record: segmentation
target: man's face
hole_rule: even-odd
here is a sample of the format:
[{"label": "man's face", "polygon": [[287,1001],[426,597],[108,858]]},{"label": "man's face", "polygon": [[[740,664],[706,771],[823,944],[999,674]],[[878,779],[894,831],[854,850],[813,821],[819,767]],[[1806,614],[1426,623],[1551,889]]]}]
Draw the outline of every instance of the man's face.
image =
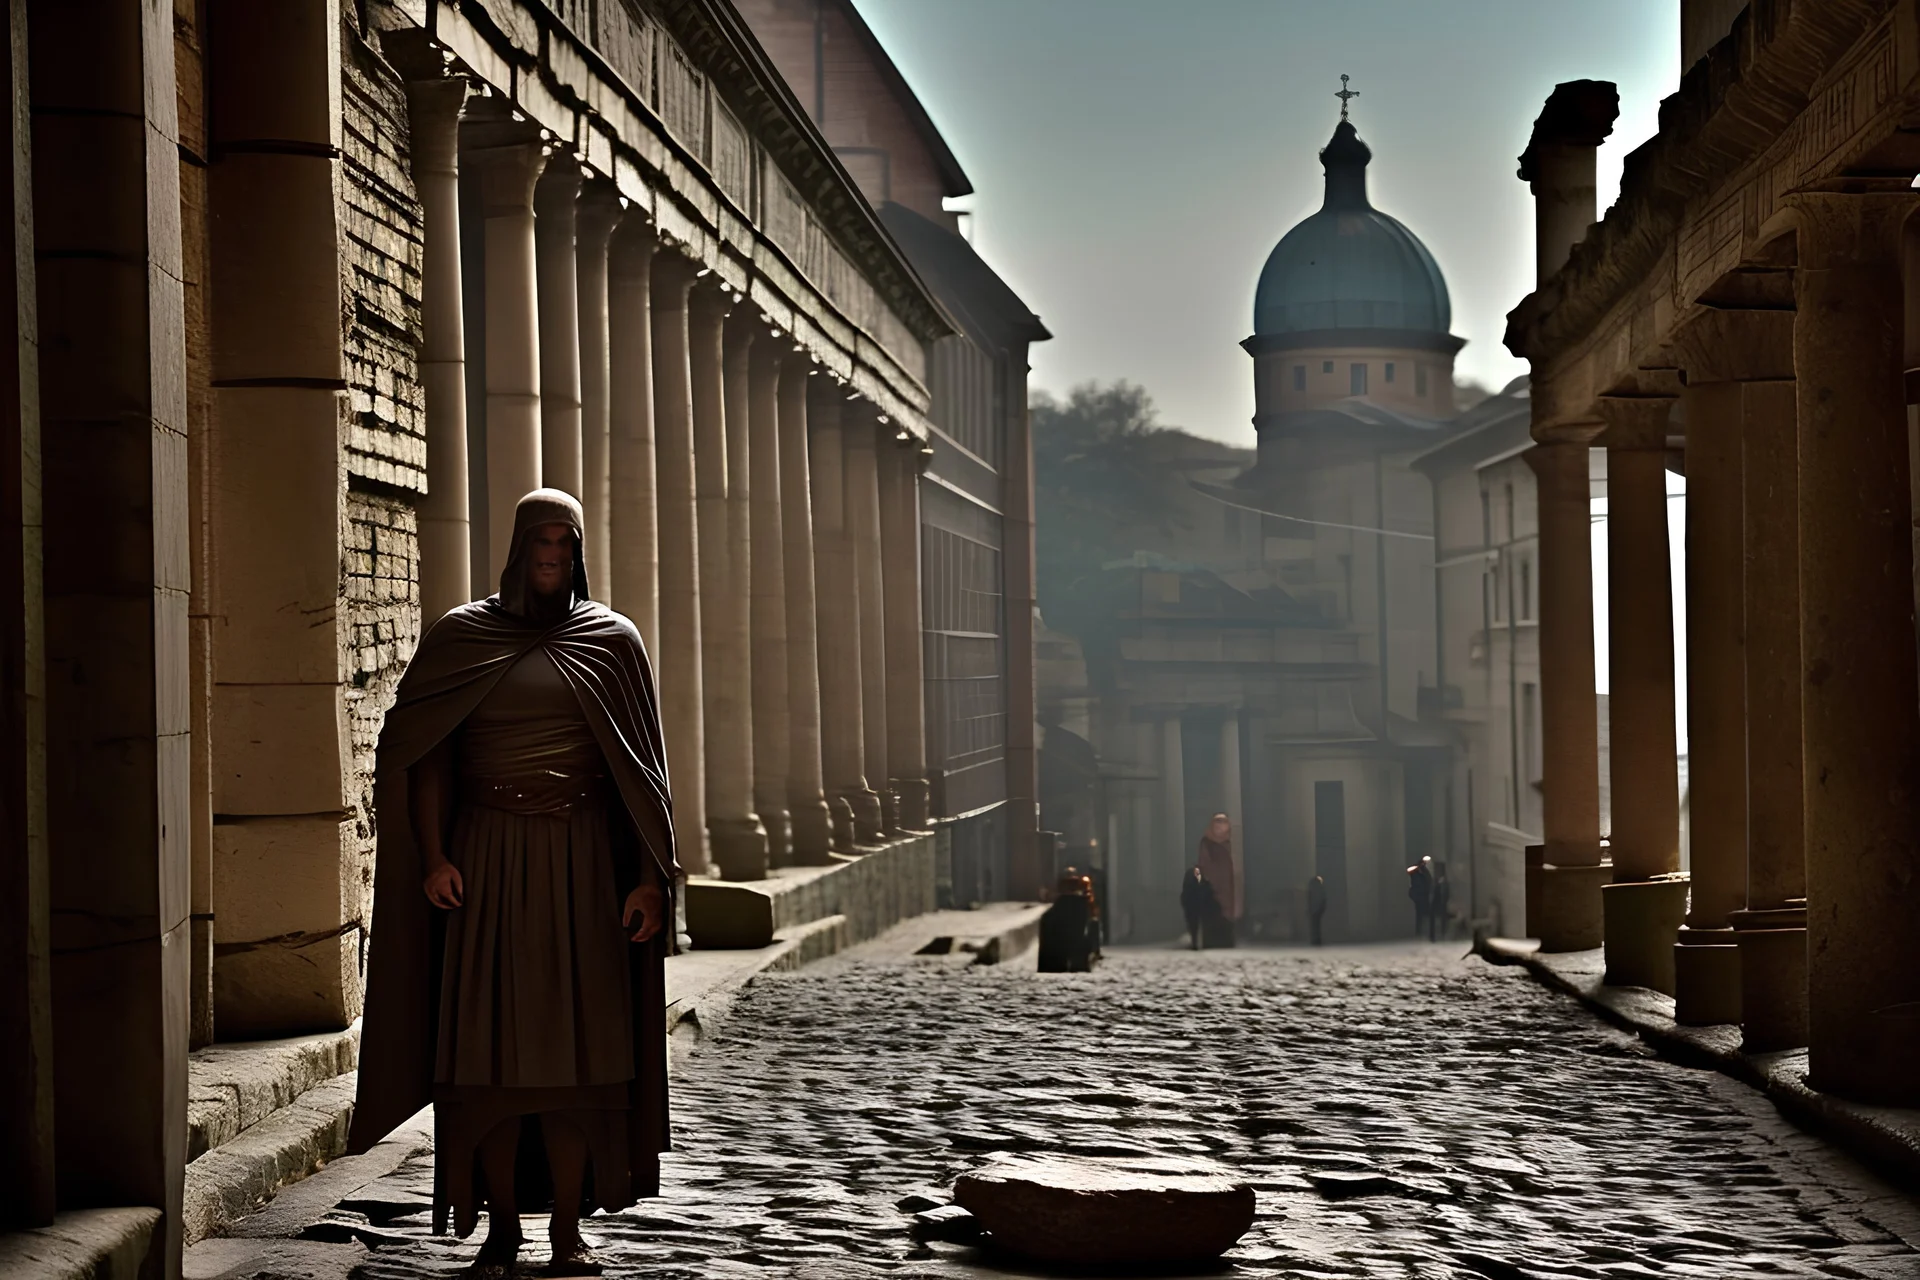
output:
[{"label": "man's face", "polygon": [[528,579],[531,590],[539,596],[554,596],[571,588],[573,564],[574,536],[570,527],[562,522],[535,526],[528,535],[527,550],[529,554]]}]

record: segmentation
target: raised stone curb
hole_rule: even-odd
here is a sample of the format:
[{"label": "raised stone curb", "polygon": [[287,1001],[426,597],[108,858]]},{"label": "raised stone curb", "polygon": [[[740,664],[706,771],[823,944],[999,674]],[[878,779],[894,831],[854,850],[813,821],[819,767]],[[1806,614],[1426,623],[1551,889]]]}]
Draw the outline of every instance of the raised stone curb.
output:
[{"label": "raised stone curb", "polygon": [[288,1183],[296,1182],[344,1151],[353,1108],[357,1076],[351,1073],[326,1080],[224,1144],[191,1161],[186,1168],[182,1221],[185,1241],[190,1244],[218,1232],[258,1208]]},{"label": "raised stone curb", "polygon": [[0,1234],[0,1275],[13,1280],[136,1280],[149,1251],[152,1235],[162,1218],[159,1210],[150,1208],[107,1208],[62,1212],[50,1226]]},{"label": "raised stone curb", "polygon": [[1576,998],[1608,1022],[1634,1033],[1662,1056],[1684,1065],[1713,1069],[1761,1090],[1794,1124],[1837,1145],[1862,1160],[1905,1179],[1920,1181],[1920,1109],[1883,1107],[1850,1102],[1812,1089],[1806,1082],[1809,1058],[1805,1049],[1755,1054],[1741,1052],[1738,1026],[1687,1027],[1674,1022],[1672,998],[1644,988],[1607,986],[1604,982],[1604,953],[1600,950],[1565,953],[1541,953],[1531,941],[1489,938],[1476,942],[1475,951],[1493,964],[1520,965],[1545,986]]},{"label": "raised stone curb", "polygon": [[354,1070],[357,1062],[358,1024],[346,1030],[283,1040],[218,1044],[196,1051],[189,1060],[188,1157],[190,1161],[226,1143],[323,1082]]}]

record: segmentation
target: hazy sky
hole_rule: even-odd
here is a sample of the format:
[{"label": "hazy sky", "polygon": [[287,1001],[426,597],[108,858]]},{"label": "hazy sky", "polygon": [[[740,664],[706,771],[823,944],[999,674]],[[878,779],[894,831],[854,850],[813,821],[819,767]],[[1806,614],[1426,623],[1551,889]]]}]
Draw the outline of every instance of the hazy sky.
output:
[{"label": "hazy sky", "polygon": [[1322,202],[1319,152],[1338,119],[1339,73],[1353,76],[1353,120],[1374,153],[1370,189],[1375,205],[1409,225],[1430,247],[1450,283],[1461,376],[1497,387],[1525,369],[1500,346],[1505,314],[1533,285],[1531,199],[1514,171],[1540,104],[1559,80],[1610,79],[1621,85],[1623,116],[1601,158],[1601,206],[1613,199],[1622,155],[1654,132],[1658,102],[1678,85],[1678,0],[1066,0],[855,0],[928,109],[973,182],[974,242],[1056,334],[1035,349],[1033,386],[1059,392],[1087,379],[1138,381],[1157,399],[1163,421],[1222,439],[1252,443],[1250,359],[1236,345],[1250,333],[1253,290],[1263,261],[1283,233]]}]

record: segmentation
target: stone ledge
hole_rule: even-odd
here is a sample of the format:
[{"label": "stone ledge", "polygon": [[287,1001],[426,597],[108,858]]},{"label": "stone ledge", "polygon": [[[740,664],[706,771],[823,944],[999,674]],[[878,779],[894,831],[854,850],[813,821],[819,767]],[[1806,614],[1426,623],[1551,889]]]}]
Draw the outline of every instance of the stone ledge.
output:
[{"label": "stone ledge", "polygon": [[352,1072],[323,1082],[226,1143],[191,1161],[186,1168],[183,1202],[183,1236],[187,1245],[215,1234],[261,1206],[286,1185],[301,1180],[344,1151],[353,1108],[357,1077]]},{"label": "stone ledge", "polygon": [[194,1052],[189,1058],[188,1157],[190,1162],[225,1144],[322,1083],[353,1070],[357,1064],[358,1022],[346,1030],[279,1040],[215,1044]]},{"label": "stone ledge", "polygon": [[61,1213],[50,1226],[0,1234],[0,1275],[19,1280],[136,1280],[148,1255],[153,1233],[161,1221],[161,1211],[154,1208],[104,1208]]},{"label": "stone ledge", "polygon": [[900,920],[934,909],[933,834],[916,834],[822,866],[778,868],[764,881],[725,881],[703,877],[689,878],[686,890],[688,928],[696,949],[748,950],[766,947],[787,930],[833,915],[847,917],[847,945],[874,937]]},{"label": "stone ledge", "polygon": [[1805,1049],[1753,1054],[1741,1052],[1738,1025],[1682,1026],[1673,1021],[1674,999],[1643,988],[1605,986],[1603,950],[1543,954],[1532,941],[1488,938],[1478,941],[1474,950],[1491,963],[1523,966],[1543,985],[1577,999],[1606,1021],[1634,1033],[1662,1056],[1686,1066],[1718,1070],[1761,1091],[1796,1125],[1843,1148],[1861,1160],[1908,1180],[1920,1179],[1920,1109],[1875,1106],[1851,1102],[1810,1088],[1806,1082],[1808,1056]]}]

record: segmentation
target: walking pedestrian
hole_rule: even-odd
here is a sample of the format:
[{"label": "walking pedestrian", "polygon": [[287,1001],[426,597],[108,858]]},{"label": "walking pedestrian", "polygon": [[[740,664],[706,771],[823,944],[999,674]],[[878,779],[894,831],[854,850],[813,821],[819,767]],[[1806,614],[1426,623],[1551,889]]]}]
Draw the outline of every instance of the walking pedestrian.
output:
[{"label": "walking pedestrian", "polygon": [[1423,857],[1420,861],[1407,869],[1409,880],[1409,897],[1413,903],[1415,915],[1415,927],[1414,934],[1416,938],[1430,934],[1432,923],[1431,915],[1433,902],[1434,880],[1430,857]]},{"label": "walking pedestrian", "polygon": [[1307,906],[1311,944],[1316,947],[1323,945],[1323,918],[1327,910],[1328,898],[1326,885],[1323,876],[1316,874],[1310,880],[1307,887]]},{"label": "walking pedestrian", "polygon": [[617,1211],[658,1192],[659,1153],[668,1146],[664,969],[676,865],[665,757],[650,663],[634,624],[588,598],[579,502],[561,491],[540,489],[521,499],[497,596],[452,609],[424,636],[401,681],[379,741],[374,795],[379,835],[371,953],[358,1086],[349,1150],[363,1153],[427,1103],[435,1108],[435,1229],[469,1236],[484,1205],[490,1225],[471,1274],[496,1280],[513,1273],[522,1244],[520,1213],[535,1187],[551,1194],[552,1270],[587,1275],[599,1266],[578,1228],[583,1210]]},{"label": "walking pedestrian", "polygon": [[1241,913],[1240,879],[1232,845],[1231,821],[1225,813],[1216,813],[1198,844],[1196,863],[1202,877],[1212,890],[1215,910],[1201,922],[1207,947],[1232,947],[1236,945],[1235,932]]}]

